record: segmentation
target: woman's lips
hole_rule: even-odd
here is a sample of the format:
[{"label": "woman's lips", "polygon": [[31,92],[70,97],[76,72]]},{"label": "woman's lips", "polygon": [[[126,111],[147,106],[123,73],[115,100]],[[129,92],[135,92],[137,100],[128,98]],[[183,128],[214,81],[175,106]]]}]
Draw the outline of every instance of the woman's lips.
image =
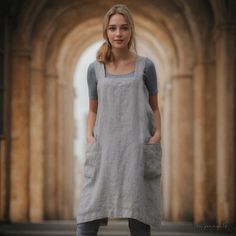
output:
[{"label": "woman's lips", "polygon": [[118,43],[122,43],[124,41],[122,40],[113,40]]}]

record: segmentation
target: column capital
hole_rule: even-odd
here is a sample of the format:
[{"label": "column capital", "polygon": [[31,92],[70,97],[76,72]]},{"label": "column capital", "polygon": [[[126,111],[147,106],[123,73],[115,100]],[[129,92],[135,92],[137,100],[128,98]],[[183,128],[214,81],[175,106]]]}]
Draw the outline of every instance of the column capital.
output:
[{"label": "column capital", "polygon": [[215,61],[211,60],[202,60],[197,62],[196,61],[195,68],[196,66],[200,66],[209,65],[215,63]]},{"label": "column capital", "polygon": [[177,79],[192,79],[192,74],[175,74],[171,76],[171,78],[172,80]]},{"label": "column capital", "polygon": [[38,73],[36,72],[41,73],[45,73],[45,69],[43,68],[42,68],[31,67],[31,71],[34,72],[35,72]]},{"label": "column capital", "polygon": [[12,55],[20,57],[26,57],[31,58],[31,50],[29,49],[12,49],[11,51]]},{"label": "column capital", "polygon": [[204,68],[215,64],[215,61],[211,60],[206,60],[197,62],[196,63],[193,68],[193,72],[194,71],[199,68]]},{"label": "column capital", "polygon": [[45,75],[46,79],[51,80],[57,80],[58,79],[58,75],[53,73],[49,73],[45,72]]},{"label": "column capital", "polygon": [[34,73],[39,73],[43,74],[46,79],[51,79],[49,80],[54,79],[56,80],[58,77],[58,75],[54,72],[51,71],[51,72],[45,70],[45,68],[35,67],[31,67],[31,71]]},{"label": "column capital", "polygon": [[216,29],[223,31],[235,31],[236,29],[236,22],[234,21],[224,21],[226,22],[222,22],[216,25]]},{"label": "column capital", "polygon": [[56,80],[58,79],[58,75],[57,70],[55,67],[48,67],[46,65],[44,71],[46,79],[50,79],[51,81],[51,79]]},{"label": "column capital", "polygon": [[234,21],[224,21],[219,23],[214,27],[213,34],[215,40],[219,37],[220,37],[222,33],[228,33],[234,35],[236,35],[236,22]]}]

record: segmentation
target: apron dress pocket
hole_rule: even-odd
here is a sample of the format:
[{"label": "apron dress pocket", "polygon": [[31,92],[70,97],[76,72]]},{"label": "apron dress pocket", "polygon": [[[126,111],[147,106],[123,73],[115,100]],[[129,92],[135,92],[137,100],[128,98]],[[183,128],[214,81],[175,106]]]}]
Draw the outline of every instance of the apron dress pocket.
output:
[{"label": "apron dress pocket", "polygon": [[161,144],[159,143],[155,144],[144,144],[143,147],[144,166],[144,178],[147,179],[153,179],[157,178],[161,176],[161,167],[162,151]]},{"label": "apron dress pocket", "polygon": [[86,144],[85,160],[84,169],[84,175],[89,178],[94,178],[96,175],[96,171],[98,167],[98,160],[100,153],[100,149],[98,144],[97,141],[96,142],[91,144],[89,143]]}]

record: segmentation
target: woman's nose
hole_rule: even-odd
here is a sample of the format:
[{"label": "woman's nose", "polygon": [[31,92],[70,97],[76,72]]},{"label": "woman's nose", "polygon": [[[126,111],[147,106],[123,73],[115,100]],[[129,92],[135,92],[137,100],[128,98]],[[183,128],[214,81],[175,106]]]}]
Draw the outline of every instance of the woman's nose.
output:
[{"label": "woman's nose", "polygon": [[121,30],[119,29],[116,30],[116,35],[120,35],[121,34]]}]

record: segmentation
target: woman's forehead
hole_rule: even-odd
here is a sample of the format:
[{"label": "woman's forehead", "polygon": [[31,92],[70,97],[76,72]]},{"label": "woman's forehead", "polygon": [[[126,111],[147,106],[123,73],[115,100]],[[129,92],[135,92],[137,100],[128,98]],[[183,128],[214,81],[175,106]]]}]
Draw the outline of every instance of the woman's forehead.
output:
[{"label": "woman's forehead", "polygon": [[117,14],[119,13],[115,14],[111,16],[109,21],[109,25],[127,25],[128,23],[125,17],[121,14]]}]

